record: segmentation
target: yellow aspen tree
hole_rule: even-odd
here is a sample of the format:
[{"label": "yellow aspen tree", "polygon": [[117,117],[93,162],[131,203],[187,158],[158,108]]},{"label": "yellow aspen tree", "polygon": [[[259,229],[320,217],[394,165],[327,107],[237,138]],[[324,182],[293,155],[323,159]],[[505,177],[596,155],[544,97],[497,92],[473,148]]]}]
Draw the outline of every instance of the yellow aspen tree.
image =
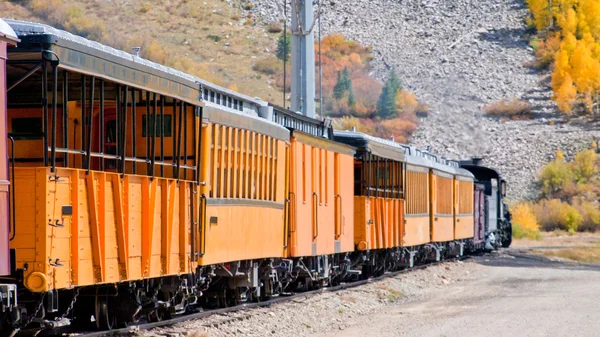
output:
[{"label": "yellow aspen tree", "polygon": [[552,10],[549,5],[549,0],[527,0],[527,2],[533,17],[533,22],[535,27],[538,31],[542,31],[550,27],[552,22]]},{"label": "yellow aspen tree", "polygon": [[588,66],[592,60],[590,51],[587,48],[586,44],[584,40],[579,40],[576,42],[576,46],[570,59],[571,69],[570,74],[578,92],[582,93],[587,95],[590,91],[592,86],[591,84],[590,73]]},{"label": "yellow aspen tree", "polygon": [[565,50],[561,48],[557,53],[555,57],[554,70],[552,77],[552,90],[556,93],[562,84],[567,74],[569,74],[571,70],[570,61],[570,56]]},{"label": "yellow aspen tree", "polygon": [[576,100],[577,96],[577,90],[573,83],[570,75],[567,73],[561,85],[555,93],[555,97],[554,98],[558,105],[558,107],[563,113],[570,114],[572,110],[572,103]]}]

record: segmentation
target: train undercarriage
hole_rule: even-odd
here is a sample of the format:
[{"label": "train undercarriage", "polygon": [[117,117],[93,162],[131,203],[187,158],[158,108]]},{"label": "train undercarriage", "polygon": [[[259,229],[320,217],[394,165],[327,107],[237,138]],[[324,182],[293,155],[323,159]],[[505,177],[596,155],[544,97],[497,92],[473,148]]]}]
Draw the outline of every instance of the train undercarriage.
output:
[{"label": "train undercarriage", "polygon": [[[0,313],[0,337],[13,337],[19,330],[23,333],[69,326],[78,331],[107,330],[143,322],[155,322],[193,311],[234,306],[242,303],[263,301],[275,297],[380,276],[387,272],[400,270],[423,264],[460,256],[481,250],[482,246],[474,246],[471,239],[451,242],[431,243],[420,246],[354,252],[320,256],[284,259],[247,260],[215,265],[198,267],[195,273],[142,280],[138,281],[51,291],[42,294],[32,293],[20,287],[18,308],[8,302],[15,296],[16,287],[0,286],[2,302]],[[496,240],[496,248],[502,245],[503,240]],[[497,233],[496,237],[503,238],[503,233]]]}]

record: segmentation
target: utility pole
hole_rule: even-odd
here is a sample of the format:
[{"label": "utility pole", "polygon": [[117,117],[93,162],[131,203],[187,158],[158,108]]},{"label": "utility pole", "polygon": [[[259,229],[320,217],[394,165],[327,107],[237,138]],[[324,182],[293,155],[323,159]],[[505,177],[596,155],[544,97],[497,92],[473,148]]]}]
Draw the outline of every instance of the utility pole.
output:
[{"label": "utility pole", "polygon": [[314,19],[313,4],[312,0],[291,0],[292,17],[291,22],[292,39],[291,46],[291,66],[292,70],[291,75],[291,109],[311,118],[315,118],[315,62],[314,39]]}]

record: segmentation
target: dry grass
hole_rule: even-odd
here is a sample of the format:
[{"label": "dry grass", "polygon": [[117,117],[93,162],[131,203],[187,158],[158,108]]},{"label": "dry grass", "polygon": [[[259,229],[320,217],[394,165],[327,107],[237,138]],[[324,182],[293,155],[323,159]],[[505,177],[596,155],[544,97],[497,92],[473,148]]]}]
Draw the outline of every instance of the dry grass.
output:
[{"label": "dry grass", "polygon": [[379,298],[384,299],[385,299],[389,302],[395,302],[401,297],[405,295],[402,292],[392,288],[385,284],[377,284],[376,287],[378,289],[376,292]]},{"label": "dry grass", "polygon": [[[281,105],[281,95],[278,89],[269,83],[265,76],[259,77],[252,67],[256,61],[272,56],[276,46],[276,39],[270,34],[265,34],[267,27],[260,25],[245,26],[239,18],[246,17],[246,12],[230,6],[220,0],[173,0],[169,1],[149,0],[113,1],[81,0],[62,0],[61,5],[81,14],[81,22],[101,23],[106,28],[103,32],[103,43],[121,48],[128,52],[135,46],[142,46],[142,56],[147,51],[153,53],[152,57],[163,58],[161,51],[168,51],[167,59],[172,66],[190,73],[190,66],[194,67],[204,79],[226,86],[235,83],[242,93],[271,100]],[[3,17],[53,24],[48,17],[33,14],[26,2],[14,2],[0,1],[0,11]],[[207,36],[219,36],[221,41],[215,42]],[[160,45],[160,49],[154,48],[153,43]]]},{"label": "dry grass", "polygon": [[497,102],[488,105],[484,107],[484,111],[488,116],[497,117],[507,117],[513,119],[526,119],[530,118],[531,112],[531,105],[527,102],[521,100],[515,99],[511,101],[505,100],[504,99]]},{"label": "dry grass", "polygon": [[542,231],[540,240],[526,238],[522,239],[514,239],[511,247],[518,248],[552,247],[571,247],[575,248],[588,247],[592,247],[600,245],[600,232],[596,233],[588,233],[590,232],[581,233],[581,232],[572,234],[561,230],[555,230],[557,231],[547,232]]},{"label": "dry grass", "polygon": [[270,33],[281,33],[283,30],[282,26],[280,23],[276,22],[273,22],[268,25],[267,30]]},{"label": "dry grass", "polygon": [[600,264],[600,245],[597,245],[593,247],[588,247],[570,248],[554,250],[534,251],[536,253],[545,256],[550,257],[554,257],[578,262]]},{"label": "dry grass", "polygon": [[279,74],[283,72],[283,62],[274,57],[256,61],[252,68],[254,70],[260,73],[267,75],[275,75]]}]

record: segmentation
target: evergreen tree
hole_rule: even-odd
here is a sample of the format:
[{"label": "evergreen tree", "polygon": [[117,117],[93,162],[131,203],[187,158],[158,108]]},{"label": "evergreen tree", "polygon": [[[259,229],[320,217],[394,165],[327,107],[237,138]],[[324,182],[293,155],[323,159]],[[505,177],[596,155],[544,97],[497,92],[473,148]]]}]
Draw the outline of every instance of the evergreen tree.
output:
[{"label": "evergreen tree", "polygon": [[290,60],[291,46],[291,34],[286,34],[288,35],[281,34],[279,38],[278,39],[277,44],[276,57],[281,60],[285,59],[289,61]]},{"label": "evergreen tree", "polygon": [[338,100],[342,99],[345,93],[348,92],[352,95],[352,99],[354,102],[351,106],[355,104],[355,99],[354,95],[352,91],[352,85],[349,71],[346,66],[343,71],[338,71],[337,76],[337,81],[334,87],[334,99]]},{"label": "evergreen tree", "polygon": [[402,85],[394,70],[391,70],[390,74],[383,88],[377,103],[377,112],[379,116],[386,119],[393,118],[397,116],[397,112],[396,95],[398,91],[402,89]]},{"label": "evergreen tree", "polygon": [[337,77],[337,81],[335,86],[334,87],[334,97],[337,101],[343,97],[346,90],[345,84],[343,79],[342,72],[338,70]]},{"label": "evergreen tree", "polygon": [[344,88],[345,91],[349,91],[351,88],[351,83],[350,74],[348,68],[349,67],[345,67],[342,73],[342,81]]},{"label": "evergreen tree", "polygon": [[356,101],[352,88],[349,89],[348,102],[348,106],[352,108],[354,108],[356,104]]}]

